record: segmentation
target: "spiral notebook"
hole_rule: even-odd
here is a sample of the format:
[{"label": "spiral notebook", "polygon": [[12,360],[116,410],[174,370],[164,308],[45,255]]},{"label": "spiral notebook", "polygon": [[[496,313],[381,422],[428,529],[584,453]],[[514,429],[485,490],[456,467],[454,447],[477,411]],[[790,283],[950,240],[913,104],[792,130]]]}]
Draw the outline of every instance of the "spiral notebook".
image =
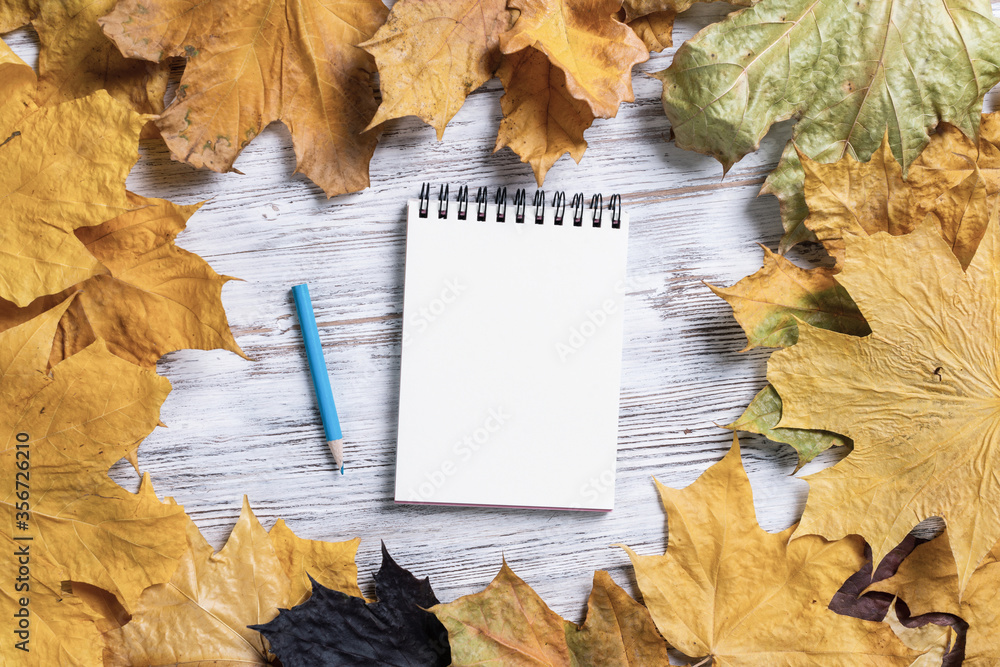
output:
[{"label": "spiral notebook", "polygon": [[622,344],[628,222],[616,194],[606,208],[597,194],[587,207],[582,193],[568,203],[562,192],[548,202],[540,190],[530,206],[522,189],[509,204],[505,188],[489,201],[486,188],[480,188],[475,202],[468,202],[468,189],[461,188],[457,201],[449,200],[446,187],[433,203],[426,185],[419,200],[409,201],[404,288],[403,334],[395,490],[395,502],[590,510],[607,511],[613,509]]}]

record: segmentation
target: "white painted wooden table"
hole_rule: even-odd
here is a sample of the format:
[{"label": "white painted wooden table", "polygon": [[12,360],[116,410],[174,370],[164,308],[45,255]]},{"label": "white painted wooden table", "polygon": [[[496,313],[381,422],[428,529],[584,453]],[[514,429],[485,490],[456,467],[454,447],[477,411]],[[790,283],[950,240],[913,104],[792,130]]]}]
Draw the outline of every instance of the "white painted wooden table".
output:
[{"label": "white painted wooden table", "polygon": [[[765,382],[766,349],[740,354],[746,340],[727,307],[702,282],[729,285],[760,267],[760,242],[775,249],[781,232],[776,198],[756,196],[790,134],[789,123],[777,128],[723,180],[719,163],[668,143],[670,128],[660,105],[661,83],[645,75],[667,67],[673,48],[635,69],[635,103],[624,105],[615,119],[597,121],[586,136],[591,145],[579,166],[566,156],[548,173],[545,192],[620,193],[632,223],[627,272],[638,287],[627,293],[615,511],[602,513],[394,505],[392,496],[400,356],[406,200],[417,196],[422,182],[479,185],[534,191],[534,175],[509,149],[493,155],[502,89],[496,79],[471,95],[438,143],[433,129],[412,118],[389,123],[371,164],[371,188],[329,200],[307,178],[291,175],[295,161],[287,130],[273,124],[245,150],[235,166],[244,173],[220,175],[172,162],[163,144],[147,141],[127,186],[138,193],[186,203],[208,200],[176,242],[203,257],[220,273],[244,279],[225,286],[222,296],[236,339],[253,361],[220,351],[181,351],[164,356],[157,369],[174,384],[161,413],[164,423],[140,446],[140,467],[151,474],[157,492],[181,502],[216,549],[222,546],[238,515],[244,493],[267,529],[280,516],[302,537],[329,540],[362,537],[357,560],[362,590],[374,596],[371,576],[379,567],[381,539],[398,562],[419,576],[428,576],[442,602],[483,589],[498,571],[502,556],[558,613],[581,622],[594,569],[605,569],[632,594],[638,594],[626,554],[611,544],[622,542],[647,555],[666,548],[666,522],[651,478],[682,488],[725,454],[733,436],[718,426],[733,421]],[[808,484],[791,475],[796,460],[791,448],[748,435],[741,440],[761,526],[775,532],[798,520]],[[323,438],[289,287],[309,281],[346,440],[347,475],[337,473]],[[727,4],[692,8],[677,21],[676,44],[726,13]],[[34,35],[23,29],[5,37],[16,51],[35,65],[37,50]],[[129,464],[118,463],[112,477],[133,491],[139,482]],[[833,464],[843,453],[826,452],[802,473]]]}]

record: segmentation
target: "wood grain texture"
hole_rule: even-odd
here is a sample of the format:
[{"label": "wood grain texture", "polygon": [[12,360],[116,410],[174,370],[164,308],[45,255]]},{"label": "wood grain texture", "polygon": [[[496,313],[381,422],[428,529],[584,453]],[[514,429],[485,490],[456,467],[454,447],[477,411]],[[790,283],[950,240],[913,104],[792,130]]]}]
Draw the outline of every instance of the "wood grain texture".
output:
[{"label": "wood grain texture", "polygon": [[[660,103],[660,82],[642,74],[666,68],[675,48],[636,68],[635,103],[624,105],[615,119],[597,120],[586,136],[591,145],[579,166],[564,156],[547,175],[545,191],[621,193],[632,222],[627,271],[635,286],[627,293],[615,511],[608,514],[394,505],[392,500],[401,331],[406,200],[417,196],[422,182],[496,186],[534,190],[533,174],[508,150],[492,155],[502,90],[495,79],[472,94],[438,143],[433,129],[412,118],[389,122],[371,165],[372,188],[328,201],[318,187],[296,174],[287,130],[273,124],[246,149],[235,165],[243,174],[216,174],[173,162],[162,143],[148,140],[127,185],[137,193],[187,204],[209,199],[178,239],[179,245],[204,257],[218,272],[244,279],[225,286],[223,298],[236,339],[253,361],[224,352],[182,351],[164,356],[157,369],[174,383],[161,415],[168,428],[159,428],[140,446],[140,467],[151,474],[157,491],[182,503],[214,546],[221,547],[235,522],[244,492],[266,528],[281,516],[298,535],[315,539],[363,538],[357,559],[362,589],[370,596],[382,539],[398,563],[431,581],[441,601],[480,590],[496,575],[503,557],[560,615],[581,622],[594,569],[608,569],[620,584],[637,594],[626,555],[610,544],[623,542],[643,554],[661,553],[666,545],[666,524],[651,478],[683,488],[727,452],[732,434],[718,426],[734,420],[764,383],[767,350],[738,353],[746,341],[727,307],[702,281],[728,286],[761,266],[760,242],[776,249],[781,232],[777,200],[756,195],[791,132],[787,122],[770,133],[759,150],[736,165],[725,179],[715,160],[675,148]],[[798,520],[808,485],[791,474],[797,459],[790,448],[750,436],[742,440],[759,521],[767,530],[778,531]],[[347,475],[338,475],[324,440],[289,288],[308,280],[345,435]],[[728,5],[698,6],[678,18],[675,44],[726,13]],[[18,53],[36,65],[37,41],[24,29],[5,37]],[[130,489],[139,481],[127,463],[118,463],[112,477]],[[806,468],[805,474],[838,461],[842,452],[826,452]],[[516,466],[497,475],[517,475]]]}]

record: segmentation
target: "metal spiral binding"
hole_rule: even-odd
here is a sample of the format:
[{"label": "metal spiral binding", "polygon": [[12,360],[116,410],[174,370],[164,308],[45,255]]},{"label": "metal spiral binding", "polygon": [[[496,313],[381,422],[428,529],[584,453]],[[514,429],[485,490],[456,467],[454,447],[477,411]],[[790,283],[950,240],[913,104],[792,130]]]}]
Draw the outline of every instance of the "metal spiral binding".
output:
[{"label": "metal spiral binding", "polygon": [[578,193],[573,196],[572,205],[574,210],[573,225],[578,227],[582,225],[582,218],[584,209],[585,199],[583,193]]},{"label": "metal spiral binding", "polygon": [[[552,201],[553,213],[553,224],[562,227],[568,202],[565,192],[555,192]],[[571,201],[573,226],[578,227],[582,226],[586,202],[584,193],[575,193]],[[486,221],[488,204],[488,187],[482,186],[477,189],[476,200],[476,220],[480,222]],[[619,193],[611,196],[607,207],[611,212],[611,227],[618,230],[621,226],[622,210],[622,201]],[[602,226],[604,207],[602,194],[597,193],[592,196],[589,207],[592,212],[592,226],[598,228]],[[495,222],[506,222],[507,188],[502,186],[495,194],[494,202],[496,206]],[[544,224],[546,203],[545,192],[537,189],[533,197],[534,219],[536,224]],[[526,215],[527,199],[525,189],[517,189],[514,196],[515,218],[516,223],[523,223]],[[467,185],[461,185],[458,190],[456,200],[458,204],[457,216],[459,220],[466,220],[468,215],[469,189]],[[449,217],[449,184],[439,186],[437,218],[441,219]],[[419,199],[419,217],[427,219],[429,210],[431,187],[430,183],[424,183],[421,187]]]},{"label": "metal spiral binding", "polygon": [[477,205],[477,221],[481,222],[486,220],[487,203],[488,189],[484,186],[480,186],[477,191],[476,201]]},{"label": "metal spiral binding", "polygon": [[428,213],[430,193],[430,183],[424,183],[421,188],[419,202],[419,218],[426,218]]},{"label": "metal spiral binding", "polygon": [[458,218],[461,220],[466,220],[467,216],[468,196],[468,188],[466,185],[462,185],[459,190],[458,197],[459,208],[458,211]]},{"label": "metal spiral binding", "polygon": [[622,210],[621,201],[621,196],[618,194],[613,194],[609,203],[609,207],[612,212],[612,228],[616,229],[620,228]]},{"label": "metal spiral binding", "polygon": [[601,194],[598,193],[593,195],[590,206],[590,209],[594,211],[593,220],[593,227],[600,227],[601,225],[603,208],[603,198]]},{"label": "metal spiral binding", "polygon": [[535,211],[535,224],[543,224],[544,219],[545,199],[544,191],[540,190],[537,190],[534,197],[533,204]]},{"label": "metal spiral binding", "polygon": [[553,208],[555,209],[554,220],[554,224],[558,226],[562,225],[564,215],[566,206],[566,201],[565,192],[560,191],[555,194],[553,201]]},{"label": "metal spiral binding", "polygon": [[505,222],[506,206],[506,198],[507,194],[506,187],[501,187],[496,194],[496,201],[497,209],[496,222]]},{"label": "metal spiral binding", "polygon": [[448,209],[448,200],[449,188],[448,184],[439,187],[438,219],[447,217]]},{"label": "metal spiral binding", "polygon": [[515,194],[514,200],[515,210],[515,219],[516,223],[524,223],[524,216],[526,205],[526,194],[524,189],[518,189]]}]

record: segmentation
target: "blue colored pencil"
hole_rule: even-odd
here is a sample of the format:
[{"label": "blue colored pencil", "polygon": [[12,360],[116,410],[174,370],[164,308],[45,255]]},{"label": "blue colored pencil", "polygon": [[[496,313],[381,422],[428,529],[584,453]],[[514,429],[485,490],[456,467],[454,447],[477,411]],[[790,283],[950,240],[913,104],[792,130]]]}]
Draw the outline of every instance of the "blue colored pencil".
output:
[{"label": "blue colored pencil", "polygon": [[343,475],[343,437],[319,336],[313,308],[307,284],[303,283],[292,287],[292,291],[301,328],[311,375],[328,445],[336,463]]}]

